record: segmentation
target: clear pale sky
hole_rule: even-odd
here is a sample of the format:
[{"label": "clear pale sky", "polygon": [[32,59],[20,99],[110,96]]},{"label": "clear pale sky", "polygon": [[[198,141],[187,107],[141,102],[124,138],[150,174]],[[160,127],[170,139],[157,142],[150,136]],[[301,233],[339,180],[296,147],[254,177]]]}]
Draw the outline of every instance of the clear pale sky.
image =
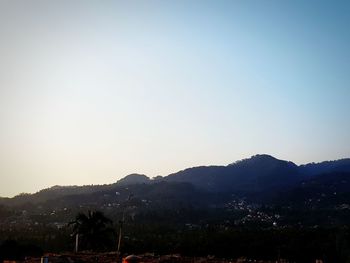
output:
[{"label": "clear pale sky", "polygon": [[130,173],[143,173],[149,176],[164,175],[192,166],[229,163],[259,153],[265,153],[300,163],[350,157],[350,1],[276,1],[269,0],[213,1],[32,1],[1,0],[0,8],[0,196],[12,196],[21,192],[33,192],[52,185],[91,184],[111,183]]}]

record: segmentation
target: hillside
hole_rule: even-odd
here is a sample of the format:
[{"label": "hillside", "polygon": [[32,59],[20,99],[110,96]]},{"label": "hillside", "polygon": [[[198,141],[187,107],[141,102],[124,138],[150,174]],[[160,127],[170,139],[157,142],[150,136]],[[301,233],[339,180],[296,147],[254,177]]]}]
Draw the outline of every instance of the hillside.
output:
[{"label": "hillside", "polygon": [[197,167],[184,170],[166,177],[165,180],[170,181],[185,182],[189,182],[198,187],[206,190],[218,192],[238,192],[253,193],[266,191],[292,184],[304,178],[300,172],[297,165],[291,162],[280,160],[268,155],[255,155],[248,159],[246,159],[224,166]]},{"label": "hillside", "polygon": [[[47,251],[67,251],[75,246],[71,235],[72,230],[68,223],[72,221],[78,213],[97,210],[102,212],[113,221],[114,239],[121,219],[125,218],[125,236],[123,242],[125,250],[141,253],[152,251],[162,254],[178,251],[188,255],[205,255],[209,253],[226,257],[238,257],[244,255],[252,255],[256,258],[274,255],[284,247],[283,253],[289,257],[297,256],[302,259],[307,255],[319,255],[318,247],[324,247],[325,251],[336,251],[335,244],[348,244],[343,233],[348,233],[350,218],[350,172],[342,160],[323,163],[299,166],[291,162],[280,160],[268,155],[257,155],[250,158],[235,162],[226,166],[206,166],[190,168],[167,176],[151,179],[144,175],[132,174],[112,184],[105,185],[67,186],[56,186],[42,190],[34,194],[24,194],[11,198],[0,199],[0,241],[15,237],[22,240],[33,240]],[[116,240],[112,241],[108,249],[115,249]],[[331,172],[314,175],[315,170]]]},{"label": "hillside", "polygon": [[[250,158],[241,160],[230,164],[226,166],[203,166],[190,168],[162,177],[151,179],[145,175],[137,174],[132,174],[125,177],[113,184],[99,185],[73,186],[54,186],[50,188],[44,189],[34,194],[23,194],[10,198],[0,198],[0,204],[11,206],[16,206],[26,204],[37,204],[46,202],[52,200],[59,200],[59,203],[66,202],[71,199],[78,198],[89,199],[89,196],[97,196],[112,192],[120,191],[124,187],[133,185],[134,191],[138,192],[138,188],[143,189],[145,184],[150,184],[150,188],[158,189],[161,182],[167,182],[166,186],[175,186],[175,183],[186,183],[192,185],[196,191],[198,190],[204,193],[234,194],[248,197],[255,195],[260,197],[269,196],[275,192],[283,191],[297,187],[299,183],[312,178],[317,178],[317,173],[322,174],[336,172],[350,172],[350,159],[344,159],[336,161],[330,161],[319,163],[314,163],[298,166],[292,162],[288,161],[280,160],[268,155],[255,155]],[[185,189],[179,189],[179,193]]]}]

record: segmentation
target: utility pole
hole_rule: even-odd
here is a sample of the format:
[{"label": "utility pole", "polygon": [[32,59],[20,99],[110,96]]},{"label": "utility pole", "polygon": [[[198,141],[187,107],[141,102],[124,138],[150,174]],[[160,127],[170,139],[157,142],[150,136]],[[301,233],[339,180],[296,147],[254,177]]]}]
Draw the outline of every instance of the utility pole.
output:
[{"label": "utility pole", "polygon": [[75,240],[75,253],[78,253],[79,249],[79,233],[76,233]]},{"label": "utility pole", "polygon": [[117,246],[117,254],[119,257],[120,251],[121,242],[122,236],[122,229],[125,218],[125,213],[124,215],[125,210],[126,209],[124,209],[122,217],[122,220],[119,221],[120,226],[119,227],[118,245]]},{"label": "utility pole", "polygon": [[[123,210],[122,216],[122,220],[118,222],[120,223],[119,229],[119,232],[117,248],[117,252],[118,262],[120,259],[120,251],[122,236],[122,231],[123,225],[125,221],[125,214],[127,206],[126,204]],[[128,198],[125,203],[127,204],[131,199],[133,195],[134,194],[129,194]]]}]

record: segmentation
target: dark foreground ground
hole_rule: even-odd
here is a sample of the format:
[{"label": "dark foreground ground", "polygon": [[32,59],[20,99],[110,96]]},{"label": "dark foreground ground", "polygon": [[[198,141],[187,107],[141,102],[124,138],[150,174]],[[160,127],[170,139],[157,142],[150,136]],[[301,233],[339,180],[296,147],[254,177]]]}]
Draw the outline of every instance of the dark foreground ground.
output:
[{"label": "dark foreground ground", "polygon": [[[221,259],[210,257],[183,257],[179,255],[166,255],[162,256],[146,255],[140,255],[140,263],[228,263],[232,262],[239,263],[252,263],[250,262],[259,263],[275,263],[275,261],[262,261],[250,260],[243,258],[237,259],[235,260]],[[49,263],[78,263],[82,262],[87,263],[117,263],[117,257],[116,253],[103,253],[99,254],[93,253],[82,253],[80,254],[47,254],[48,260]],[[28,263],[37,263],[41,262],[41,258],[28,258],[23,262]],[[279,263],[288,263],[284,260],[280,260]]]}]

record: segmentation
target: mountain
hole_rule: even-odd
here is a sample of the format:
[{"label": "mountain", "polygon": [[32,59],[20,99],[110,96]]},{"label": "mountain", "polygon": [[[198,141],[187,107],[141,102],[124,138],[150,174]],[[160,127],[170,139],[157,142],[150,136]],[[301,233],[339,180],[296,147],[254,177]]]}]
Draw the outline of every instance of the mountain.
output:
[{"label": "mountain", "polygon": [[[169,190],[169,192],[179,196],[180,191],[179,185],[189,185],[192,187],[186,188],[186,192],[199,190],[203,198],[203,193],[224,195],[226,196],[231,194],[249,197],[255,196],[262,199],[281,192],[286,192],[297,187],[303,182],[307,182],[312,178],[323,178],[320,174],[328,173],[329,174],[342,172],[345,173],[350,172],[350,159],[344,159],[319,163],[313,163],[299,166],[290,161],[280,160],[272,156],[264,154],[260,154],[230,164],[226,166],[204,166],[189,168],[169,175],[164,177],[159,176],[153,179],[141,174],[131,174],[112,184],[104,185],[68,186],[56,186],[42,190],[34,194],[22,194],[12,198],[0,198],[0,204],[13,206],[27,204],[25,203],[36,204],[43,203],[52,200],[61,200],[59,202],[70,202],[71,199],[84,200],[89,200],[85,202],[95,203],[89,196],[94,196],[94,198],[99,200],[106,194],[115,198],[115,192],[120,191],[126,186],[133,186],[134,191],[138,193],[138,189],[144,189],[146,192],[140,192],[140,196],[147,196],[146,191],[152,192],[155,188],[162,193],[162,187]],[[334,177],[333,180],[338,180],[338,177]],[[172,192],[168,189],[177,189]],[[150,185],[146,189],[144,185]]]},{"label": "mountain", "polygon": [[114,184],[104,185],[95,185],[73,186],[58,186],[58,185],[48,188],[39,191],[33,194],[23,193],[16,196],[12,198],[0,198],[0,204],[13,205],[20,205],[25,203],[29,203],[36,204],[44,202],[48,200],[52,200],[62,198],[68,196],[74,196],[78,195],[91,194],[97,192],[99,192],[113,188]]},{"label": "mountain", "polygon": [[[157,252],[159,254],[178,252],[191,253],[199,248],[204,255],[219,255],[227,251],[233,251],[234,255],[222,254],[233,258],[259,251],[266,257],[266,250],[274,261],[287,250],[293,262],[310,262],[324,253],[319,253],[314,249],[321,247],[325,251],[336,250],[349,243],[350,201],[350,170],[347,164],[347,159],[299,166],[291,162],[277,159],[268,155],[255,155],[250,158],[235,162],[226,166],[205,166],[189,168],[164,177],[149,178],[141,174],[131,174],[112,184],[104,185],[69,186],[56,186],[42,190],[34,194],[22,194],[12,198],[0,198],[0,241],[8,238],[22,240],[29,240],[48,247],[45,250],[58,249],[64,252],[75,244],[68,223],[72,221],[78,213],[97,210],[102,212],[114,222],[113,229],[119,228],[119,223],[125,223],[123,246],[123,251]],[[318,256],[301,260],[292,257],[297,253],[304,255],[311,252]],[[327,260],[331,262],[346,262],[346,260]],[[115,249],[116,239],[110,247]]]},{"label": "mountain", "polygon": [[299,166],[301,172],[308,175],[313,176],[318,174],[322,174],[334,172],[343,172],[350,171],[350,158],[345,158],[347,159],[342,159],[334,161],[326,161],[319,163],[311,163],[304,165]]},{"label": "mountain", "polygon": [[123,185],[140,184],[147,184],[151,182],[150,178],[145,175],[141,174],[131,174],[121,179],[116,183],[119,185]]},{"label": "mountain", "polygon": [[166,177],[165,180],[171,182],[188,182],[202,189],[218,192],[258,192],[270,190],[292,184],[303,179],[303,174],[301,174],[297,165],[291,162],[279,160],[269,155],[255,155],[248,159],[246,159],[224,166],[206,166],[191,168],[172,174]]},{"label": "mountain", "polygon": [[329,207],[333,208],[337,206],[338,208],[350,209],[350,172],[334,172],[330,173],[322,174],[300,182],[294,186],[288,191],[278,196],[278,200],[274,200],[281,204],[289,204],[295,206],[314,207],[320,207],[324,208]]}]

